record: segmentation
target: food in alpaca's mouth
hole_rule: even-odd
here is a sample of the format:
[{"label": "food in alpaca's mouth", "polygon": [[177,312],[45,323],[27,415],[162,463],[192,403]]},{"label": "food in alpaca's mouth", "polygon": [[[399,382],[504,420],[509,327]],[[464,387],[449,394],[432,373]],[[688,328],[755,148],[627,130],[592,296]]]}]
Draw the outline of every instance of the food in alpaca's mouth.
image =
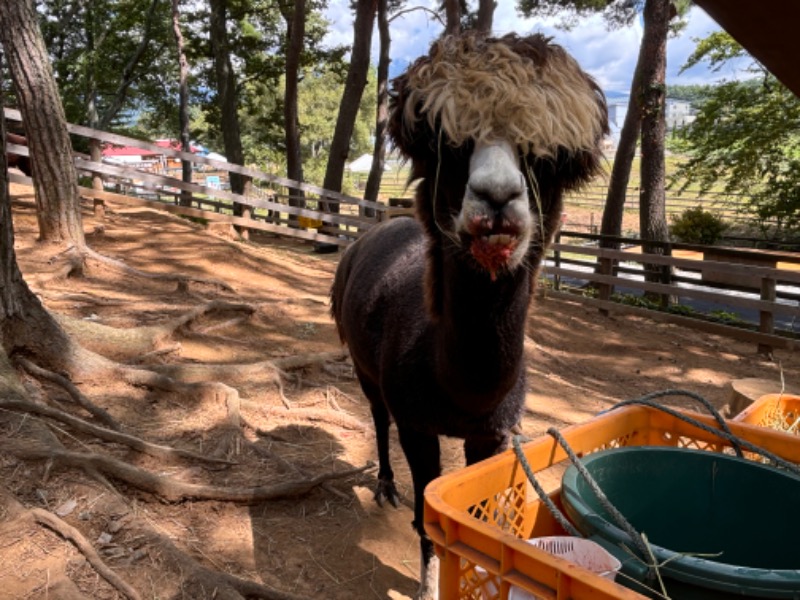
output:
[{"label": "food in alpaca's mouth", "polygon": [[476,261],[488,271],[492,280],[496,280],[498,270],[506,266],[518,245],[518,238],[514,236],[506,234],[495,234],[493,235],[477,237],[472,240],[470,247],[470,251]]}]

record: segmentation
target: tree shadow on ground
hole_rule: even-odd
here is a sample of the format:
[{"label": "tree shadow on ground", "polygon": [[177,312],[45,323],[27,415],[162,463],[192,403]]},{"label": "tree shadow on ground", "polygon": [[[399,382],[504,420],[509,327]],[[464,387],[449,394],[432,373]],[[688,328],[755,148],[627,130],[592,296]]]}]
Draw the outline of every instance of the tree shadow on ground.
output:
[{"label": "tree shadow on ground", "polygon": [[[410,525],[411,513],[409,507],[376,509],[372,497],[375,481],[374,473],[362,475],[354,484],[352,479],[335,481],[301,498],[257,505],[250,507],[254,560],[258,574],[264,582],[289,592],[312,598],[338,599],[369,598],[411,598],[419,585],[410,572],[405,575],[394,566],[383,563],[368,547],[393,548],[388,555],[402,556],[416,562],[417,542]],[[344,460],[345,448],[337,438],[321,428],[303,425],[287,425],[263,432],[259,443],[309,474],[352,469],[353,465]],[[298,552],[297,546],[305,546],[305,552]],[[293,546],[291,553],[281,550]]]}]

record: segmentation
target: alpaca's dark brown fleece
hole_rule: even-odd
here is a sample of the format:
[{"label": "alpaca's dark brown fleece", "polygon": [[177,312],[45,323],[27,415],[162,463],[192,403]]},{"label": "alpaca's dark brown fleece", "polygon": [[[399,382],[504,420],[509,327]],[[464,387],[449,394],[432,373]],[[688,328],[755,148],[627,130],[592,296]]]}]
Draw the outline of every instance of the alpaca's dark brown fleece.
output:
[{"label": "alpaca's dark brown fleece", "polygon": [[411,163],[411,179],[420,181],[416,194],[417,219],[400,218],[374,227],[348,248],[341,260],[332,289],[332,312],[342,341],[348,345],[357,376],[373,410],[380,464],[376,500],[398,502],[389,459],[388,429],[393,418],[413,477],[415,509],[414,526],[421,536],[423,579],[418,598],[435,598],[435,571],[429,571],[434,549],[423,528],[423,490],[440,472],[438,435],[462,438],[468,465],[506,448],[509,429],[519,421],[526,389],[522,356],[528,310],[540,261],[561,217],[563,193],[587,182],[600,170],[600,142],[607,129],[606,103],[599,88],[562,49],[541,36],[489,38],[466,34],[442,39],[394,82],[394,97],[388,129],[393,143]]}]

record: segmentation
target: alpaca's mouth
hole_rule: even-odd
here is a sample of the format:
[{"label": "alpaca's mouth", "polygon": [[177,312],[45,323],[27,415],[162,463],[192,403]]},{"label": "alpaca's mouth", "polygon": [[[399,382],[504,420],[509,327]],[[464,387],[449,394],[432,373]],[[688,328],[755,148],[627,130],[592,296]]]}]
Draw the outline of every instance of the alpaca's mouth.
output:
[{"label": "alpaca's mouth", "polygon": [[512,263],[515,252],[519,245],[519,237],[504,233],[498,233],[473,238],[470,247],[470,251],[475,260],[489,272],[492,280],[496,280],[498,271],[507,267]]}]

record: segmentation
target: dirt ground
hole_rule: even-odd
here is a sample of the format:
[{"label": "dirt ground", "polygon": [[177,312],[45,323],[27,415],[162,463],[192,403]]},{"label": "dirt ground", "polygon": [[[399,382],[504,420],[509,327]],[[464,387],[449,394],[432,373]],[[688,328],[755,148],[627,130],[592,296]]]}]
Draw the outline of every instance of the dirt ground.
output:
[{"label": "dirt ground", "polygon": [[[149,273],[178,274],[197,279],[184,286],[96,266],[80,276],[48,281],[49,255],[38,243],[32,199],[19,191],[13,207],[18,260],[27,281],[51,312],[118,330],[158,325],[215,300],[218,304],[135,358],[122,353],[112,358],[143,366],[191,368],[201,364],[220,365],[219,380],[236,389],[241,400],[241,419],[232,421],[230,409],[218,399],[162,392],[112,381],[77,388],[134,435],[155,442],[231,460],[232,464],[210,464],[184,457],[155,458],[48,420],[50,429],[67,449],[87,454],[104,454],[177,481],[238,489],[299,480],[361,467],[377,459],[369,411],[347,362],[326,354],[341,350],[329,313],[327,294],[340,254],[315,255],[310,247],[264,236],[245,242],[209,232],[201,225],[150,210],[111,206],[101,224],[86,207],[83,219],[89,245],[97,252]],[[404,504],[398,509],[377,507],[372,498],[374,471],[338,478],[293,497],[252,504],[236,501],[184,499],[168,501],[129,482],[95,476],[97,472],[40,461],[24,461],[0,448],[0,598],[122,598],[77,547],[31,517],[30,508],[44,509],[83,534],[106,564],[144,599],[232,598],[219,581],[254,582],[303,599],[411,598],[418,584],[418,543],[410,525],[412,492],[408,472],[393,430],[394,467]],[[527,348],[528,394],[522,429],[530,437],[588,419],[615,402],[674,387],[699,393],[721,408],[728,401],[730,381],[751,376],[800,383],[800,356],[778,352],[772,362],[759,357],[753,345],[636,317],[603,315],[578,303],[538,297],[529,316]],[[92,422],[92,418],[71,402],[62,387],[24,375],[31,396]],[[445,439],[443,450],[444,470],[449,473],[464,463],[458,442]],[[271,360],[284,364],[283,399],[272,369],[243,371],[239,366]],[[281,360],[293,356],[304,357],[302,369]],[[572,224],[583,218],[579,211],[569,211]],[[202,578],[223,573],[238,579]]]}]

